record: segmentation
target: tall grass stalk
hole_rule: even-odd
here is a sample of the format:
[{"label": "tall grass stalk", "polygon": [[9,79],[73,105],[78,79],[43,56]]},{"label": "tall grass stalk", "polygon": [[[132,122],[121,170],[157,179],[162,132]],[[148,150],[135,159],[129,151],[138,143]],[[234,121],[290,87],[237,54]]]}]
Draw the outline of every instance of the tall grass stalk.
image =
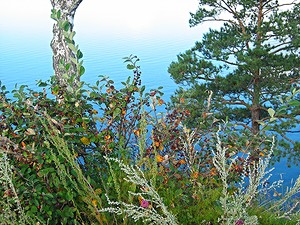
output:
[{"label": "tall grass stalk", "polygon": [[[74,151],[68,144],[61,136],[60,131],[53,125],[58,122],[53,123],[53,119],[52,119],[45,113],[44,115],[46,120],[39,118],[46,131],[45,137],[47,141],[45,141],[46,147],[50,150],[61,182],[66,190],[73,191],[70,186],[71,182],[72,186],[81,198],[86,204],[87,208],[83,209],[78,209],[77,206],[78,206],[77,202],[72,199],[73,205],[76,207],[79,218],[81,214],[81,210],[84,210],[85,214],[92,220],[98,221],[99,224],[103,224],[105,220],[104,216],[98,213],[97,207],[101,207],[102,201],[98,194],[95,193],[95,191],[89,181],[84,175],[76,159],[76,155]],[[62,158],[68,164],[62,163]],[[74,176],[69,172],[73,171]],[[54,152],[53,148],[58,150]],[[67,169],[66,164],[68,167]]]}]

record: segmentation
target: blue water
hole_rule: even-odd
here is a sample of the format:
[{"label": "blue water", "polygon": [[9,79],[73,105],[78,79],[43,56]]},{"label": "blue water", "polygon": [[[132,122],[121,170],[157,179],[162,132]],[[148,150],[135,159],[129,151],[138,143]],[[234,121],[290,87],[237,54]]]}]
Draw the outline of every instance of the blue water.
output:
[{"label": "blue water", "polygon": [[[90,27],[85,23],[81,22],[80,18],[89,18],[88,15],[82,15],[79,9],[75,23],[75,29],[77,33],[75,40],[84,54],[84,65],[87,71],[82,78],[85,82],[94,83],[100,75],[107,75],[118,84],[126,80],[128,76],[132,75],[132,72],[127,70],[122,58],[131,54],[136,55],[141,59],[140,63],[142,74],[142,81],[146,86],[148,90],[160,86],[164,87],[163,91],[165,94],[164,99],[167,100],[177,87],[168,74],[167,69],[172,60],[176,60],[176,55],[192,47],[195,41],[201,38],[202,28],[189,29],[187,19],[185,25],[181,25],[177,27],[172,25],[172,29],[167,26],[164,27],[160,26],[154,33],[153,29],[140,31],[134,30],[116,30],[105,27]],[[43,19],[48,22],[43,26],[39,27],[39,24],[35,24],[29,23],[30,29],[28,30],[3,25],[6,18],[0,18],[0,54],[0,80],[10,89],[14,88],[15,83],[28,85],[34,87],[37,79],[47,80],[53,74],[52,65],[52,53],[50,48],[51,34],[51,20]],[[284,178],[286,187],[291,185],[291,180],[296,178],[299,174],[299,167],[287,168],[285,160],[276,164],[273,179],[278,179],[282,176]],[[295,135],[294,139],[300,139],[300,137]]]}]

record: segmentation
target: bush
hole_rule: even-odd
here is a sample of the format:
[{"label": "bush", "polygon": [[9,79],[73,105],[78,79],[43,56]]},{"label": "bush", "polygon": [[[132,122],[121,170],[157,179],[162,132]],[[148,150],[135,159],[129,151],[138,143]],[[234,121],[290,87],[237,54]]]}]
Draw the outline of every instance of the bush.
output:
[{"label": "bush", "polygon": [[[189,116],[189,111],[181,107],[160,113],[166,107],[160,87],[147,93],[141,83],[137,57],[128,57],[125,61],[133,72],[133,78],[128,78],[119,89],[112,80],[102,76],[94,85],[85,84],[74,94],[65,93],[63,102],[57,100],[52,81],[38,82],[39,87],[34,90],[22,85],[17,89],[10,92],[1,83],[0,102],[0,167],[1,179],[0,196],[1,224],[84,224],[137,224],[146,223],[177,224],[272,224],[280,217],[280,222],[288,224],[299,222],[299,210],[296,203],[282,211],[282,206],[287,206],[287,201],[299,191],[299,179],[287,194],[278,201],[263,205],[259,203],[261,187],[267,181],[264,177],[271,154],[270,145],[266,136],[249,143],[245,134],[232,132],[231,126],[226,124],[216,137],[216,123],[207,121],[199,127],[210,125],[210,132],[184,126]],[[254,152],[250,157],[247,152]]]}]

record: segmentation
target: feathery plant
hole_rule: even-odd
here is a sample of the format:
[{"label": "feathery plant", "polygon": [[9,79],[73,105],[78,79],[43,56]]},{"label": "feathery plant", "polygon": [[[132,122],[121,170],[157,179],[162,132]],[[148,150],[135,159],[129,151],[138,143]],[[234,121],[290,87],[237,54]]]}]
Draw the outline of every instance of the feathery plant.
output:
[{"label": "feathery plant", "polygon": [[[234,164],[236,159],[227,159],[226,154],[227,148],[222,146],[220,135],[220,129],[216,136],[217,143],[216,144],[216,149],[213,153],[213,163],[217,170],[220,176],[223,185],[222,196],[220,200],[223,210],[223,214],[222,218],[219,218],[219,223],[228,225],[235,224],[253,225],[258,224],[258,219],[256,215],[250,216],[247,211],[251,205],[252,201],[259,193],[263,189],[260,189],[268,180],[271,176],[270,172],[273,170],[267,170],[275,144],[275,140],[273,136],[272,146],[268,154],[265,158],[260,158],[258,162],[248,163],[250,164],[244,163],[243,170],[241,180],[237,186],[237,190],[234,194],[230,194],[229,189],[231,187],[228,181],[229,174]],[[282,181],[276,181],[267,189],[271,189],[279,186]],[[248,162],[247,158],[245,161]],[[248,159],[250,156],[248,154]]]},{"label": "feathery plant", "polygon": [[4,152],[0,152],[0,182],[1,188],[4,192],[3,198],[0,202],[0,225],[12,225],[16,224],[23,225],[27,225],[33,224],[32,219],[27,216],[24,211],[17,194],[15,187],[13,183],[13,172],[12,167],[13,167],[10,163],[6,153]]},{"label": "feathery plant", "polygon": [[126,175],[125,181],[135,184],[138,187],[140,187],[141,192],[127,192],[132,196],[139,200],[139,206],[138,204],[115,201],[110,200],[109,196],[106,195],[107,200],[110,207],[100,209],[99,212],[107,212],[114,213],[120,215],[126,214],[130,217],[136,222],[139,220],[143,220],[143,223],[151,224],[174,225],[178,224],[177,220],[173,214],[169,212],[166,206],[163,202],[163,200],[154,188],[151,181],[149,182],[146,178],[143,171],[137,166],[127,165],[120,159],[107,157],[105,155],[105,159],[109,162],[113,162],[118,164],[120,168]]},{"label": "feathery plant", "polygon": [[300,223],[300,206],[299,208],[300,202],[298,201],[296,201],[287,211],[286,204],[294,195],[300,194],[300,177],[299,175],[292,187],[288,188],[282,197],[282,198],[277,201],[272,203],[272,205],[268,206],[268,209],[277,211],[282,212],[284,212],[279,215],[279,218],[290,218],[294,217],[298,218],[298,223]]},{"label": "feathery plant", "polygon": [[183,150],[183,155],[187,165],[188,171],[189,169],[192,174],[196,172],[197,172],[199,168],[195,168],[196,164],[199,164],[199,162],[197,162],[197,158],[199,153],[200,152],[195,150],[195,146],[199,143],[199,140],[196,140],[197,132],[197,130],[192,130],[192,131],[185,126],[183,126],[183,132],[184,136],[180,138],[182,142],[184,147]]}]

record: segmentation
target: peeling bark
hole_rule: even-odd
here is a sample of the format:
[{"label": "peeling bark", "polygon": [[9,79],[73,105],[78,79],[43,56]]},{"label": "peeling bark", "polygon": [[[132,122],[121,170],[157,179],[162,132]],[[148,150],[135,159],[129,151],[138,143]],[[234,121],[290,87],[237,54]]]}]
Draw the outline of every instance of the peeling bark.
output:
[{"label": "peeling bark", "polygon": [[[80,77],[77,71],[77,66],[71,61],[70,57],[74,57],[74,54],[67,44],[64,36],[63,31],[59,26],[58,22],[56,21],[53,26],[53,38],[50,45],[52,49],[53,53],[53,67],[54,69],[56,82],[59,86],[61,91],[64,91],[69,85],[67,81],[71,77],[75,75],[74,81],[72,85],[76,88],[79,81],[80,81]],[[70,28],[72,32],[74,23],[74,18],[76,10],[82,1],[83,0],[50,0],[53,8],[54,9],[61,12],[61,19],[69,22],[71,27]],[[60,67],[60,62],[64,62],[65,64],[70,63],[70,67],[66,74],[66,69]]]}]

